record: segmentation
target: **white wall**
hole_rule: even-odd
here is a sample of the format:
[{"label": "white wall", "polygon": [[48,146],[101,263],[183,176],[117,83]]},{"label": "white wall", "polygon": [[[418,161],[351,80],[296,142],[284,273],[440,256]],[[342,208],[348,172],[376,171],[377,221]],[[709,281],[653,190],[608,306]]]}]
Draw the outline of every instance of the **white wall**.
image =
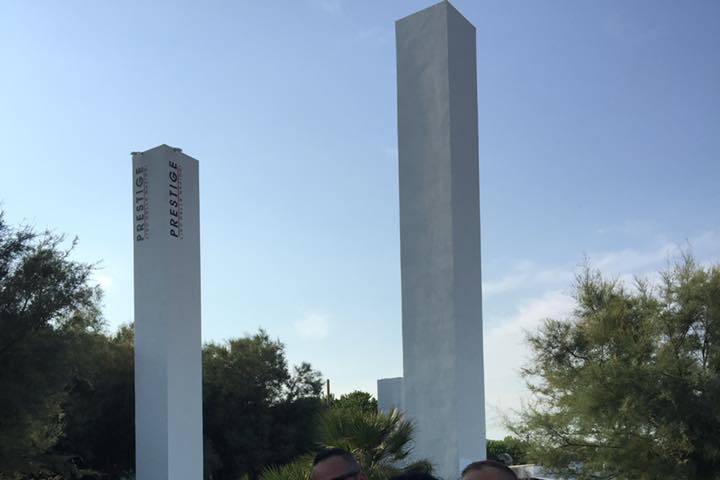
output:
[{"label": "white wall", "polygon": [[387,414],[394,410],[404,410],[403,393],[403,377],[396,377],[394,378],[379,379],[377,382],[377,388],[378,410],[383,413]]},{"label": "white wall", "polygon": [[133,231],[134,253],[136,453],[136,479],[141,480],[201,480],[203,471],[200,276],[198,162],[176,149],[163,145],[144,152],[133,154]]},{"label": "white wall", "polygon": [[479,196],[475,30],[449,3],[443,2],[398,21],[396,25],[402,292],[403,325],[404,399],[406,413],[417,423],[415,456],[430,458],[443,478],[456,479],[463,465],[485,457],[485,430],[480,253]]}]

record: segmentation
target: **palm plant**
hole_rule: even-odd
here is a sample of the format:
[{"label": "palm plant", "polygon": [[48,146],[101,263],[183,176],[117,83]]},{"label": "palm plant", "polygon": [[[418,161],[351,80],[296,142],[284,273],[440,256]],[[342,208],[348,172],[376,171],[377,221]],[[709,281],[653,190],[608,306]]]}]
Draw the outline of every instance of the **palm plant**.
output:
[{"label": "palm plant", "polygon": [[[432,473],[432,465],[426,460],[408,461],[412,450],[413,424],[398,411],[385,414],[358,408],[331,408],[323,414],[319,431],[319,445],[328,448],[338,447],[350,452],[355,456],[370,480],[386,480],[400,474],[412,472]],[[261,480],[309,480],[312,467],[312,455],[305,455],[288,464],[266,468],[261,475]]]},{"label": "palm plant", "polygon": [[260,476],[261,480],[309,480],[312,469],[313,457],[312,455],[304,455],[297,458],[292,462],[284,465],[267,467]]},{"label": "palm plant", "polygon": [[409,461],[409,457],[412,452],[412,440],[414,427],[411,421],[404,419],[401,413],[395,410],[388,414],[364,411],[357,409],[331,409],[324,414],[320,430],[320,440],[324,447],[339,447],[351,452],[362,466],[370,480],[386,480],[396,475],[413,471],[431,472],[432,467],[428,461],[424,460]]}]

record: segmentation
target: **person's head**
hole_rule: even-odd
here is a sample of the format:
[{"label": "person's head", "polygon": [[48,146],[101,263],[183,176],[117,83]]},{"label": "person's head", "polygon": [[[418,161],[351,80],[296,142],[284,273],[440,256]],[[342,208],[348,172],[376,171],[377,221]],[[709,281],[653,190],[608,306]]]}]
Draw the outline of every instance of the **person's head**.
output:
[{"label": "person's head", "polygon": [[311,480],[367,480],[366,476],[363,472],[361,467],[351,453],[339,448],[321,450],[314,458]]},{"label": "person's head", "polygon": [[410,473],[405,473],[391,478],[390,480],[440,480],[429,473],[425,472],[408,472]]},{"label": "person's head", "polygon": [[517,475],[508,467],[502,463],[491,460],[485,460],[483,461],[473,462],[463,469],[461,477],[461,480],[518,480]]}]

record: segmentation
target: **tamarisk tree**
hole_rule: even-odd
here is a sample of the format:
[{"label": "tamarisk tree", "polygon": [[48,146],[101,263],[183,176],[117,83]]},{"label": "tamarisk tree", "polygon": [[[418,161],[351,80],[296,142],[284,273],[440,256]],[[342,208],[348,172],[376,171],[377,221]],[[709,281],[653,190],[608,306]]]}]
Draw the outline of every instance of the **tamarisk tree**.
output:
[{"label": "tamarisk tree", "polygon": [[516,435],[529,441],[531,448],[529,455],[550,469],[580,479],[720,478],[720,266],[699,266],[690,255],[686,255],[660,275],[662,279],[655,284],[638,279],[632,289],[587,268],[575,284],[576,309],[569,319],[547,319],[537,333],[528,336],[533,358],[523,372],[534,397],[510,426]]}]

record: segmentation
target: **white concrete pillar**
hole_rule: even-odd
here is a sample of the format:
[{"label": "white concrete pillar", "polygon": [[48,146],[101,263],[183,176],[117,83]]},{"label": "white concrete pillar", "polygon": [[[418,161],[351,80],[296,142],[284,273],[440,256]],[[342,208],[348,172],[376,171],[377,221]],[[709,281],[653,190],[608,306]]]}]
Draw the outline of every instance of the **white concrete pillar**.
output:
[{"label": "white concrete pillar", "polygon": [[404,411],[403,397],[403,377],[396,377],[394,378],[377,379],[377,391],[378,409],[380,413],[388,414],[394,410]]},{"label": "white concrete pillar", "polygon": [[137,480],[201,480],[203,474],[202,398],[199,219],[198,162],[175,148],[162,145],[145,152],[133,153],[133,230],[134,252],[135,354],[136,475]]},{"label": "white concrete pillar", "polygon": [[399,166],[404,384],[404,403],[407,414],[417,425],[415,456],[429,458],[437,467],[439,476],[455,480],[466,463],[485,458],[485,423],[481,283],[476,62],[475,28],[449,2],[442,2],[398,21],[396,25],[397,59]]}]

